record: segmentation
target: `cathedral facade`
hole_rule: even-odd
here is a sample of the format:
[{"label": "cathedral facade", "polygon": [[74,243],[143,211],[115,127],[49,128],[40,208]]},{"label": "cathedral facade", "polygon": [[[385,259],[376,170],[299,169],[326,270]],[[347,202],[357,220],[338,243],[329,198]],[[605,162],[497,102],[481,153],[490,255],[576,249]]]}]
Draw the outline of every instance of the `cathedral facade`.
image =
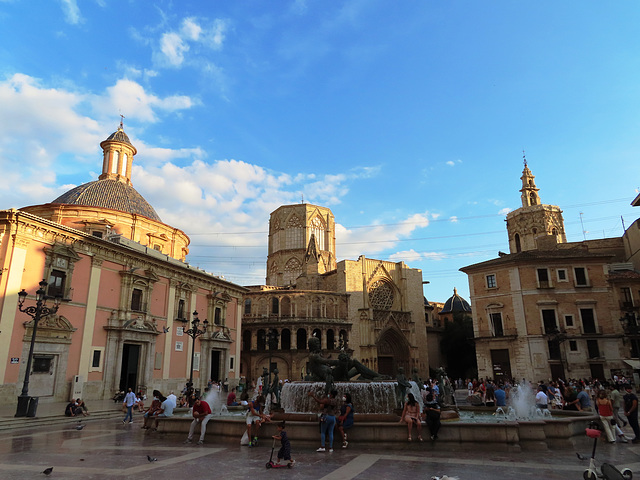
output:
[{"label": "cathedral facade", "polygon": [[408,267],[402,262],[391,262],[360,257],[356,260],[336,261],[334,216],[328,208],[307,204],[281,206],[271,214],[269,226],[269,248],[267,262],[267,285],[248,287],[250,292],[245,295],[242,323],[242,374],[255,381],[265,367],[277,368],[281,379],[300,380],[307,374],[307,342],[310,337],[319,338],[323,350],[334,358],[344,348],[366,366],[383,374],[394,376],[400,366],[408,372],[415,366],[422,372],[428,372],[428,359],[422,288],[422,271]]}]

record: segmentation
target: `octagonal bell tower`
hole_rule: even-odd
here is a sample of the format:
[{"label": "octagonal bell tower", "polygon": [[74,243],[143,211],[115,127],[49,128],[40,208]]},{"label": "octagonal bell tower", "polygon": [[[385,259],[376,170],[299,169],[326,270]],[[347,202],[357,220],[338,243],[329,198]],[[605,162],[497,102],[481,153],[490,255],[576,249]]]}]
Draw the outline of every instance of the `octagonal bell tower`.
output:
[{"label": "octagonal bell tower", "polygon": [[270,215],[266,284],[280,287],[294,285],[301,274],[312,275],[318,275],[336,269],[335,242],[335,219],[330,209],[309,204],[282,205]]},{"label": "octagonal bell tower", "polygon": [[517,253],[523,251],[534,250],[540,247],[542,238],[546,238],[545,245],[549,244],[549,238],[554,243],[566,243],[566,237],[562,212],[558,206],[542,204],[535,182],[535,178],[528,166],[524,156],[524,168],[521,178],[522,183],[521,194],[522,207],[507,214],[506,220],[509,239],[510,253]]}]

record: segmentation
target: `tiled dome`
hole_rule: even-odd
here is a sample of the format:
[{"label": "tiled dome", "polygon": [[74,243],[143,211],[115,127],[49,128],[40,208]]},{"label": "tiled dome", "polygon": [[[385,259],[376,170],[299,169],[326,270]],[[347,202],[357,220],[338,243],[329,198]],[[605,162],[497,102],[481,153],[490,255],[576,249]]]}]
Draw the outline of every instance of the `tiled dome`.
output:
[{"label": "tiled dome", "polygon": [[[83,184],[70,190],[51,202],[57,204],[63,204],[89,206],[117,210],[129,213],[142,215],[156,221],[161,222],[161,220],[153,208],[132,186],[116,180],[108,179],[103,179]],[[129,140],[124,132],[115,132],[110,138],[116,135],[120,134],[125,136],[127,143]],[[120,141],[126,140],[118,139]]]},{"label": "tiled dome", "polygon": [[132,145],[129,138],[122,128],[119,128],[119,129],[110,135],[105,141],[116,141],[126,143],[130,145]]},{"label": "tiled dome", "polygon": [[457,294],[457,289],[454,288],[454,295],[447,300],[443,308],[440,312],[440,314],[460,312],[469,313],[472,311],[469,303]]}]

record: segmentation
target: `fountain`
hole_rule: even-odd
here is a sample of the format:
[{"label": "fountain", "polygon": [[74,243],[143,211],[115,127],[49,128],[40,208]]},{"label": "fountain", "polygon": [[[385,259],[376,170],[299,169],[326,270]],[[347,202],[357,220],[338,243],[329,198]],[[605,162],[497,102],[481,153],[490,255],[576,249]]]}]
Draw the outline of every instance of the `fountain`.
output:
[{"label": "fountain", "polygon": [[[280,407],[272,412],[272,421],[286,420],[289,436],[300,443],[316,444],[318,440],[318,404],[307,395],[312,391],[318,395],[334,389],[341,394],[350,393],[354,402],[355,425],[348,435],[352,445],[378,443],[406,443],[406,426],[399,422],[399,407],[405,400],[398,395],[412,392],[422,409],[422,397],[418,383],[407,380],[402,394],[397,381],[382,378],[343,352],[338,360],[326,359],[319,353],[319,343],[309,341],[310,351],[311,378],[307,381],[284,383],[280,398]],[[447,422],[443,411],[443,425],[436,443],[473,443],[474,448],[503,449],[516,452],[525,449],[546,449],[560,443],[564,444],[576,437],[582,439],[585,422],[597,419],[597,415],[578,412],[553,411],[536,409],[534,404],[535,398],[531,389],[526,383],[512,390],[510,406],[493,409],[486,407],[463,407],[459,409],[467,418]],[[218,391],[214,390],[206,396],[214,415],[207,430],[207,435],[239,442],[246,428],[243,416],[228,411]],[[192,419],[186,415],[161,419],[159,427],[160,432],[187,432]],[[260,436],[272,436],[275,427],[267,423],[260,429]],[[441,380],[441,389],[447,383]],[[358,380],[350,380],[358,374]]]}]

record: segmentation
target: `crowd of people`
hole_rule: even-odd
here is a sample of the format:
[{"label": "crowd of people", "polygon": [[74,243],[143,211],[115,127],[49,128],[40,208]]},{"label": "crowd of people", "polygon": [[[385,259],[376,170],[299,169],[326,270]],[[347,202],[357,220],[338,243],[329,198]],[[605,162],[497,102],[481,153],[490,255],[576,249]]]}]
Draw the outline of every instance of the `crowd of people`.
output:
[{"label": "crowd of people", "polygon": [[[633,443],[640,443],[640,429],[638,425],[638,400],[633,387],[625,377],[616,377],[604,383],[596,379],[576,379],[540,382],[531,388],[535,391],[535,407],[541,410],[554,409],[597,413],[600,417],[603,429],[610,443],[614,443],[618,440],[624,443],[629,442],[621,429],[629,424],[634,433]],[[474,405],[497,406],[507,406],[514,389],[515,382],[506,380],[496,382],[490,379],[467,379],[468,402]],[[461,387],[462,381],[457,380],[457,386]],[[530,383],[523,379],[520,385]]]},{"label": "crowd of people", "polygon": [[[640,443],[640,429],[638,425],[638,399],[633,388],[624,377],[616,377],[607,382],[589,379],[576,379],[531,383],[523,380],[517,383],[512,380],[470,379],[451,382],[452,388],[467,389],[469,403],[476,406],[507,407],[515,396],[515,392],[525,385],[529,387],[535,407],[539,411],[557,409],[598,413],[607,440],[612,443],[629,441],[621,429],[629,425],[635,434],[632,443]],[[202,396],[188,382],[178,398],[172,390],[166,398],[159,390],[153,390],[153,398],[148,408],[143,408],[146,396],[134,393],[130,388],[122,395],[123,409],[126,413],[123,423],[133,423],[133,411],[136,407],[144,413],[142,429],[157,430],[159,419],[172,416],[175,408],[182,407],[189,408],[193,419],[185,443],[192,443],[197,429],[201,429],[198,444],[204,443],[207,425],[212,415],[211,407],[204,397],[212,389],[224,393],[222,385],[210,382]],[[423,442],[422,429],[425,422],[432,441],[437,440],[441,424],[440,418],[442,401],[439,380],[432,379],[419,383],[422,403],[411,392],[402,392],[403,404],[400,422],[406,424],[408,441],[412,441],[414,428],[417,441]],[[320,410],[320,445],[317,452],[333,451],[334,431],[338,430],[343,449],[348,447],[347,433],[354,425],[354,402],[350,393],[339,394],[335,389],[320,397],[313,391],[307,394],[317,402]],[[246,444],[256,447],[261,425],[272,421],[265,411],[265,397],[257,387],[251,401],[248,392],[243,391],[239,397],[235,387],[226,394],[226,406],[246,410]],[[271,437],[281,441],[281,448],[278,454],[278,464],[283,459],[292,465],[295,461],[291,457],[291,445],[284,421],[277,425],[277,434]],[[64,415],[71,416],[88,415],[87,407],[79,397],[67,405]],[[450,381],[445,379],[448,388]]]}]

